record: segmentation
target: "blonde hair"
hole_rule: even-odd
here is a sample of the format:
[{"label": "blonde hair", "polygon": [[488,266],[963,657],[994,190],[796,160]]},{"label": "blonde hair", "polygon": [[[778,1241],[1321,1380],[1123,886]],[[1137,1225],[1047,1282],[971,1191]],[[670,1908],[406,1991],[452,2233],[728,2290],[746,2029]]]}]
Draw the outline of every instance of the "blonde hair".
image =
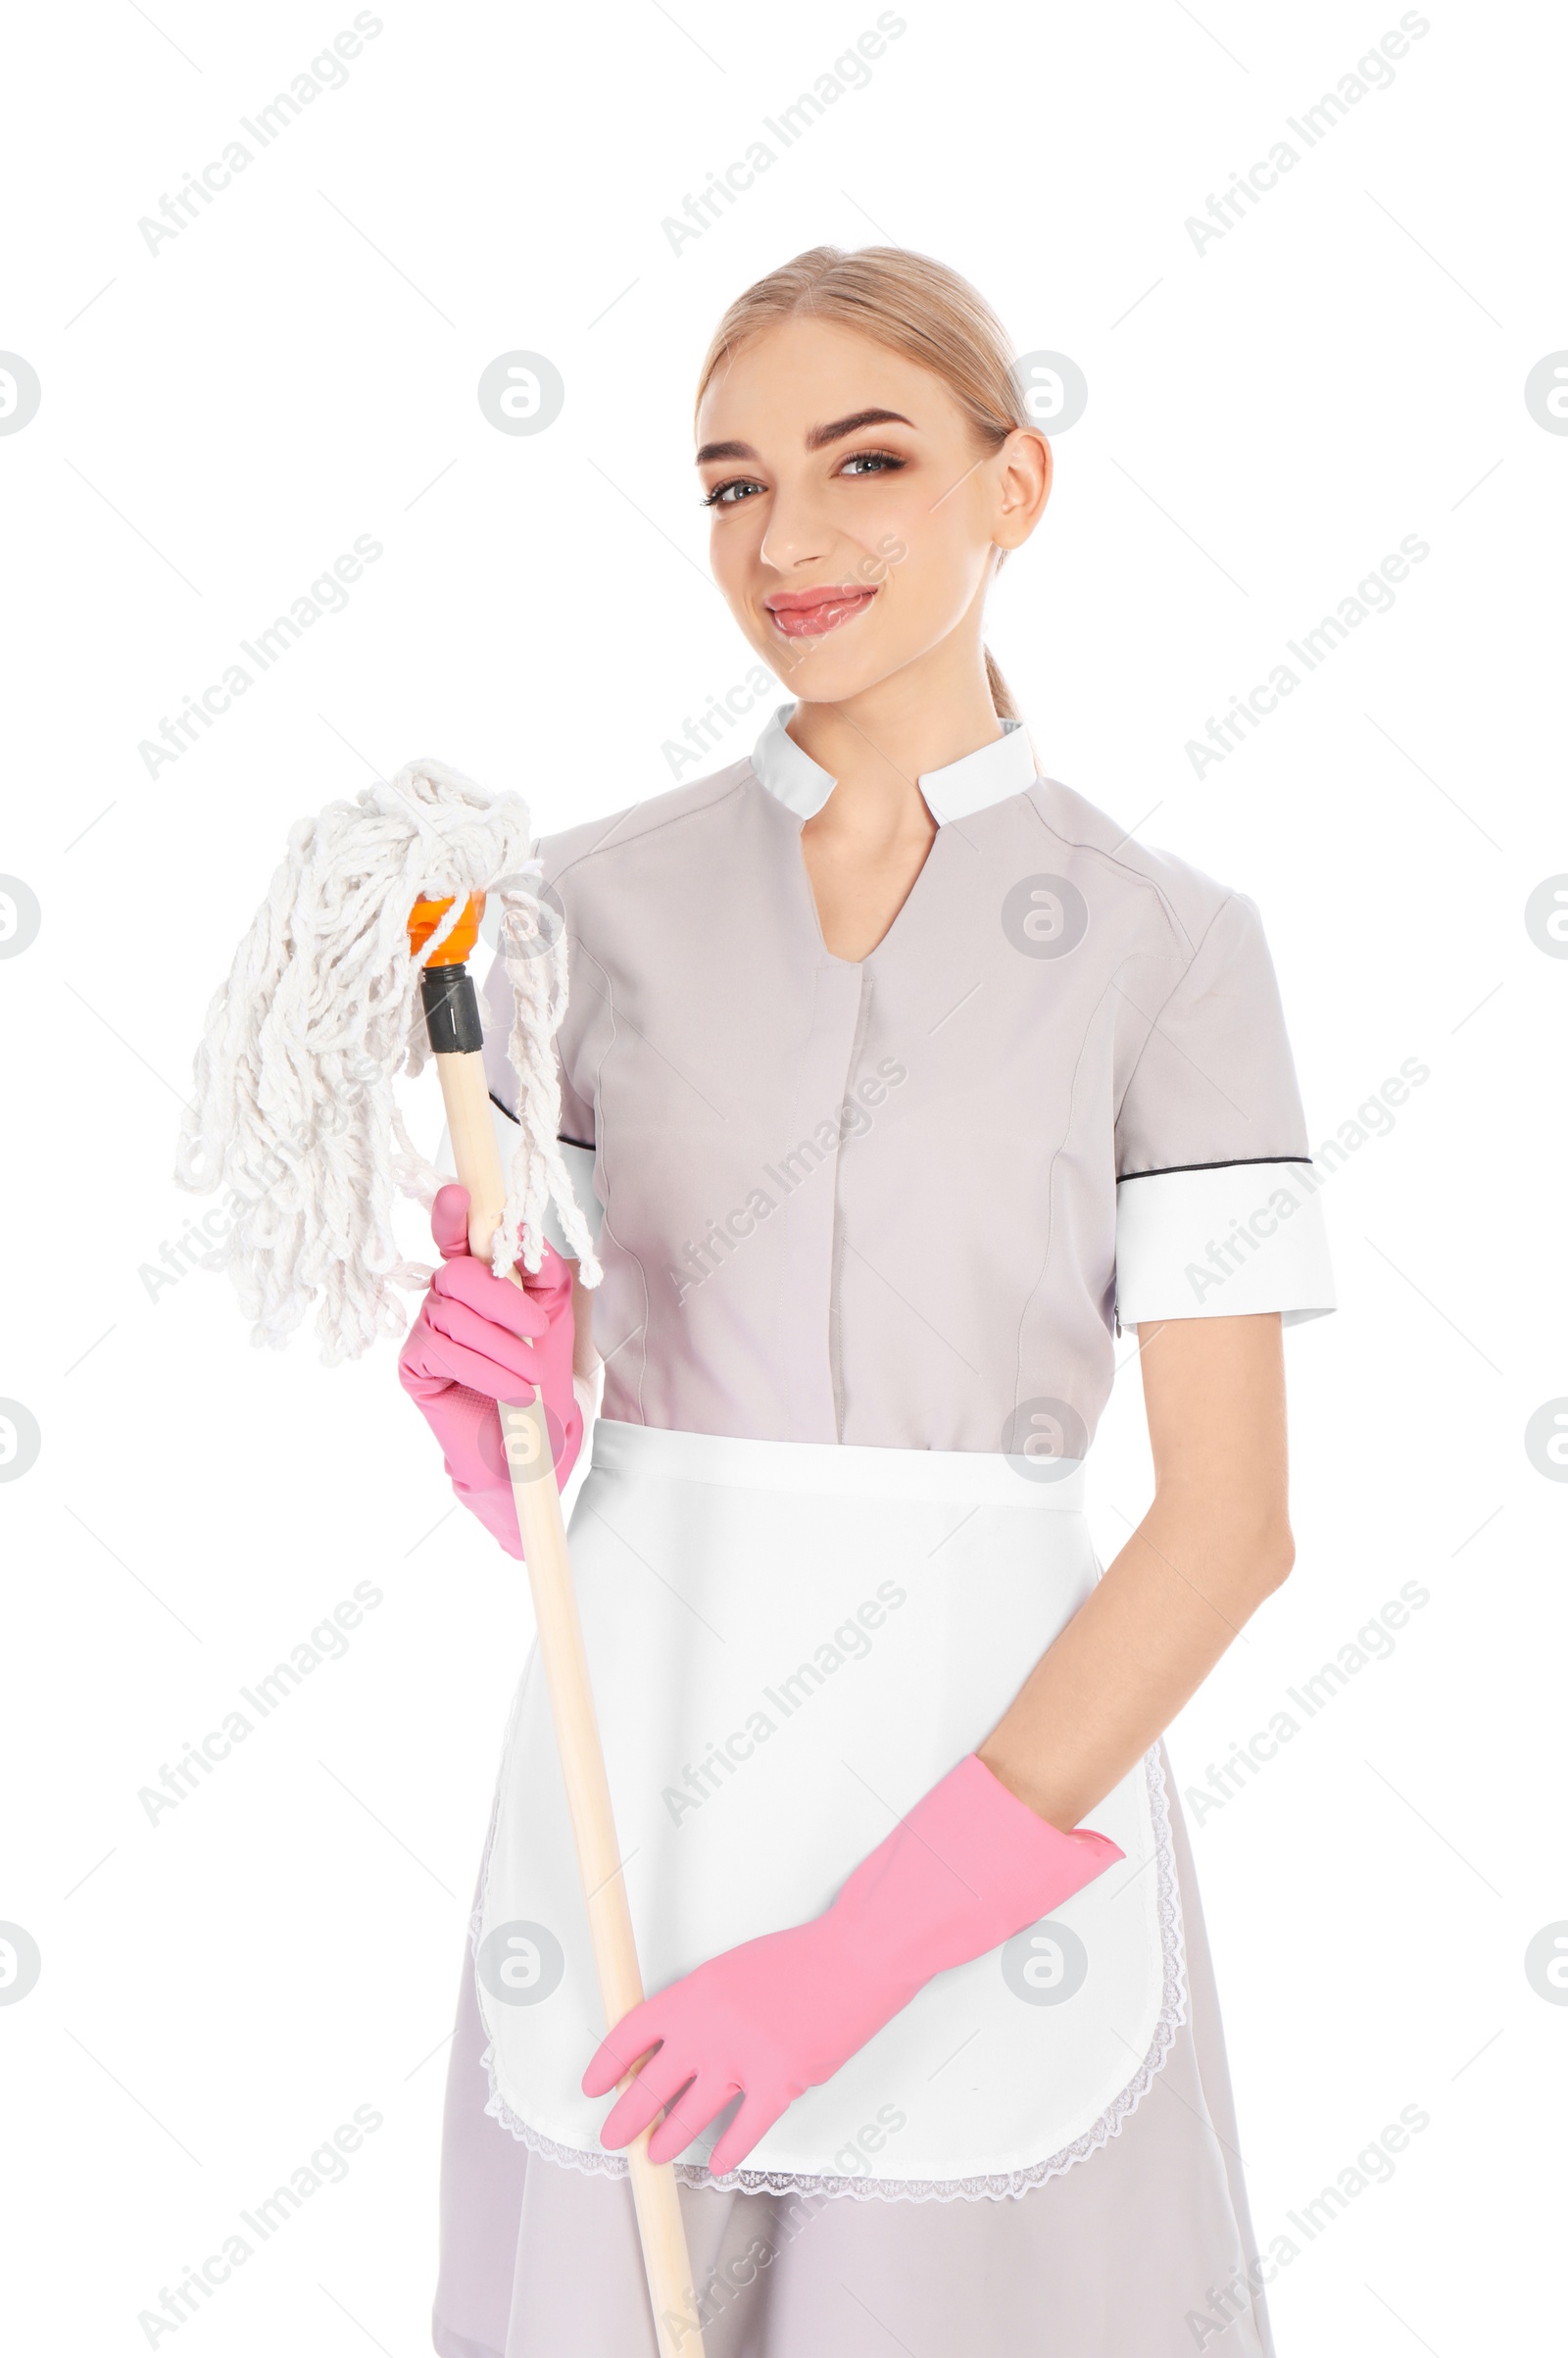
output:
[{"label": "blonde hair", "polygon": [[[699,407],[714,372],[750,338],[790,318],[807,316],[848,325],[938,375],[953,394],[988,452],[998,450],[1013,430],[1032,423],[1024,410],[1013,370],[1012,348],[999,319],[977,291],[956,271],[923,254],[895,247],[869,247],[853,252],[823,245],[804,252],[753,284],[731,303],[718,324],[700,372],[695,405]],[[1022,717],[993,656],[984,650],[987,682],[1000,719]]]}]

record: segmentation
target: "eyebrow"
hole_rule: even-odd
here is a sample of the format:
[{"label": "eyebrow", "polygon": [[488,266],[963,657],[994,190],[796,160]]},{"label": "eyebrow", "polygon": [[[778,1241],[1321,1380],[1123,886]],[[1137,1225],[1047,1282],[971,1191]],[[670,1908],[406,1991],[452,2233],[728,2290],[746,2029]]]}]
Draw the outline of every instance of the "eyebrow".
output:
[{"label": "eyebrow", "polygon": [[[903,415],[884,408],[870,408],[831,422],[808,429],[804,446],[814,453],[870,425],[887,422],[896,422],[912,426],[912,421]],[[700,465],[721,461],[756,460],[759,455],[752,446],[741,440],[707,443],[696,452],[696,463]]]},{"label": "eyebrow", "polygon": [[901,414],[882,408],[870,408],[824,425],[810,429],[806,436],[806,446],[808,451],[816,451],[871,425],[886,422],[897,422],[908,425],[912,422]]}]

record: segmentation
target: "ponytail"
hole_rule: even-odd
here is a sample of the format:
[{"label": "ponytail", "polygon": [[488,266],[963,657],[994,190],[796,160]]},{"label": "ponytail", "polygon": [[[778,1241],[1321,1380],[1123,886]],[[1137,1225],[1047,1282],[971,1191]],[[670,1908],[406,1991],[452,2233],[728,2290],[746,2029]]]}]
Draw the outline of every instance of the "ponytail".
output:
[{"label": "ponytail", "polygon": [[1021,715],[1004,676],[989,649],[983,649],[986,678],[993,704],[1000,720],[1021,720]]}]

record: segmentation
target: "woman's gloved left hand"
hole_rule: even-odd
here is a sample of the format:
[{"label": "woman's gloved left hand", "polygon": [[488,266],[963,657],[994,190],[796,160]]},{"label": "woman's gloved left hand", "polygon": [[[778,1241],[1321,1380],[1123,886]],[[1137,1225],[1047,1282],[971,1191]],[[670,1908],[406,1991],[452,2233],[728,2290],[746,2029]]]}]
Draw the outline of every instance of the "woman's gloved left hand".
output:
[{"label": "woman's gloved left hand", "polygon": [[573,1384],[574,1334],[570,1268],[547,1242],[539,1273],[522,1272],[522,1285],[497,1278],[487,1264],[470,1256],[467,1236],[469,1195],[461,1185],[448,1185],[434,1197],[431,1232],[442,1258],[400,1353],[399,1376],[442,1447],[447,1473],[459,1498],[515,1558],[522,1552],[496,1403],[543,1400],[558,1482],[564,1486],[580,1450],[584,1429],[583,1408]]},{"label": "woman's gloved left hand", "polygon": [[799,2094],[826,2081],[939,1972],[988,1951],[1043,1917],[1124,1855],[1115,1842],[1091,1831],[1061,1833],[1014,1795],[972,1752],[933,1789],[856,1870],[822,1916],[727,1950],[630,2011],[597,2049],[581,2084],[588,2096],[606,2095],[649,2048],[658,2048],[611,2111],[601,2136],[606,2147],[625,2146],[667,2106],[648,2147],[655,2162],[672,2160],[743,2090],[744,2099],[708,2165],[716,2177],[735,2169]]}]

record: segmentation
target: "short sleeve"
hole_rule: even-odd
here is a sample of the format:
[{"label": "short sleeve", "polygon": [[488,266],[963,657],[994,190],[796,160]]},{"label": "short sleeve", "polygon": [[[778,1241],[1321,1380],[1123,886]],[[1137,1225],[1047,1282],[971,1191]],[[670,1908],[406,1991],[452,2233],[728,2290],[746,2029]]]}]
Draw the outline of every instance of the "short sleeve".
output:
[{"label": "short sleeve", "polygon": [[1279,1312],[1292,1324],[1335,1307],[1332,1272],[1314,1169],[1274,971],[1256,908],[1237,894],[1218,909],[1190,962],[1150,1024],[1119,1105],[1116,1124],[1116,1310],[1122,1328],[1154,1319]]},{"label": "short sleeve", "polygon": [[[485,1070],[503,1170],[508,1169],[517,1141],[517,1079],[507,1051],[512,1012],[512,987],[502,959],[498,956],[487,979],[482,1004]],[[592,1107],[577,1094],[564,1068],[560,1075],[561,1101],[560,1140],[564,1164],[597,1252],[605,1209],[595,1188],[596,1137]],[[577,1249],[566,1240],[553,1202],[547,1206],[542,1225],[546,1238],[564,1257],[575,1258]]]},{"label": "short sleeve", "polygon": [[[577,1204],[597,1253],[605,1209],[595,1192],[596,1150],[562,1138],[560,1151]],[[517,1141],[517,1120],[492,1097],[491,1107],[503,1171],[509,1171]],[[546,1206],[541,1225],[545,1238],[565,1259],[576,1259],[579,1248],[567,1240],[553,1199]]]}]

